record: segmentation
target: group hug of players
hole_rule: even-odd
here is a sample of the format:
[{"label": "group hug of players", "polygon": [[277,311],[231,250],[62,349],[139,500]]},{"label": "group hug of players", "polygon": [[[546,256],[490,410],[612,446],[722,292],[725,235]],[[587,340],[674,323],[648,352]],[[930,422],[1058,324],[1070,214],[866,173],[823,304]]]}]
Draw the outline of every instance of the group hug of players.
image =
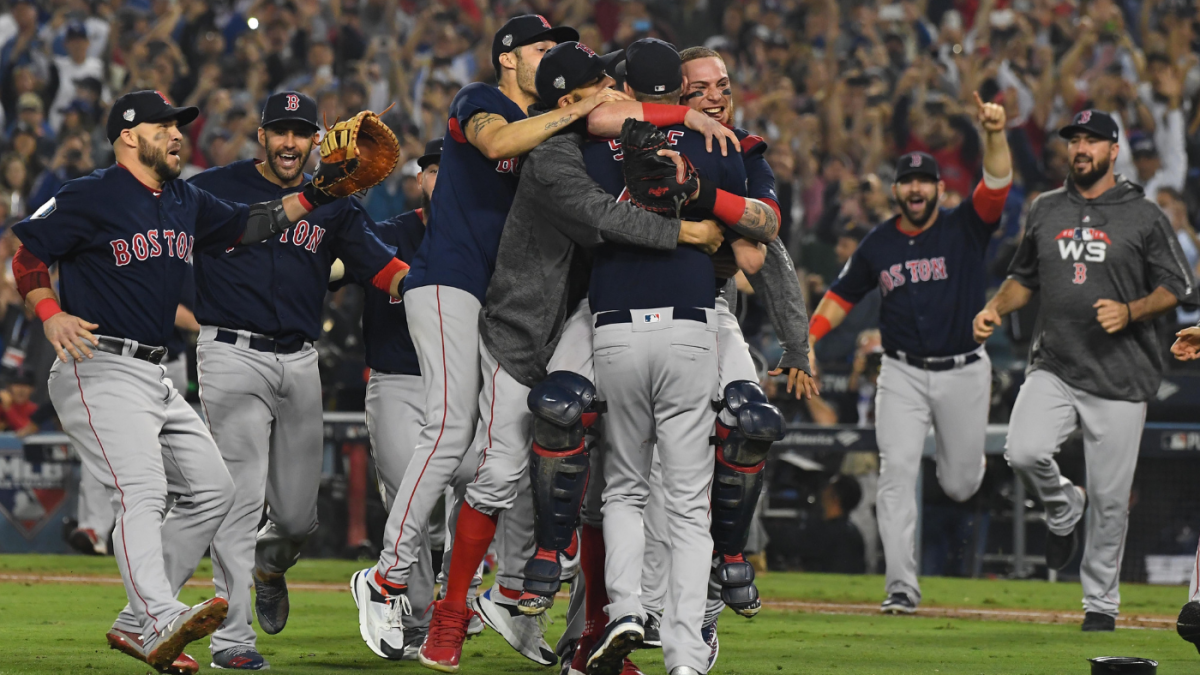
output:
[{"label": "group hug of players", "polygon": [[[641,647],[661,647],[670,675],[706,674],[718,658],[717,617],[725,606],[752,617],[762,605],[743,554],[770,444],[783,436],[783,416],[765,397],[731,306],[739,271],[762,297],[786,351],[779,365],[797,396],[817,393],[809,365],[810,329],[792,262],[777,239],[779,215],[763,140],[731,126],[733,103],[728,72],[717,53],[646,39],[605,57],[579,43],[576,31],[528,14],[508,21],[494,37],[492,56],[500,85],[468,84],[452,101],[445,138],[430,143],[420,161],[424,207],[375,224],[352,198],[333,199],[302,172],[319,135],[315,102],[300,93],[282,92],[266,101],[259,136],[267,160],[237,162],[179,181],[180,128],[199,114],[146,90],[116,101],[106,127],[118,163],[71,183],[15,229],[23,244],[13,263],[18,285],[60,356],[50,375],[51,398],[89,473],[107,487],[116,517],[113,545],[129,601],[107,635],[110,645],[164,672],[195,673],[199,668],[183,647],[210,634],[213,668],[267,669],[256,647],[253,617],[268,635],[283,630],[290,612],[285,575],[314,529],[322,444],[320,385],[314,348],[326,289],[352,282],[366,289],[363,325],[369,376],[366,418],[388,518],[380,560],[350,580],[363,639],[377,655],[455,673],[465,640],[488,625],[528,659],[577,675],[637,674],[628,656]],[[942,188],[936,160],[921,152],[901,157],[894,189],[901,214],[876,228],[813,316],[811,339],[821,339],[872,286],[885,288],[883,330],[890,390],[881,374],[880,445],[892,483],[886,612],[911,612],[918,601],[913,546],[915,469],[928,427],[983,430],[986,419],[950,419],[947,397],[975,401],[987,357],[974,343],[1017,301],[965,316],[983,304],[982,257],[1012,179],[1003,108],[979,101],[985,179],[962,207],[939,213]],[[700,179],[679,210],[659,214],[627,199],[621,139],[635,139]],[[183,401],[160,366],[185,278],[194,273],[200,393],[205,422]],[[982,474],[982,447],[968,452],[957,464],[939,449],[956,497],[969,498]],[[555,650],[545,644],[540,619],[565,581],[572,582],[568,627]],[[218,597],[190,608],[176,598],[208,549]],[[445,499],[451,527],[437,600],[429,544],[430,519]],[[1068,554],[1083,506],[1063,498],[1072,513],[1056,522]],[[478,593],[481,562],[494,545],[499,565],[495,587]],[[885,389],[896,411],[885,449]],[[1087,140],[1095,130],[1085,120],[1064,130]],[[48,265],[58,264],[61,296],[51,288]]]}]

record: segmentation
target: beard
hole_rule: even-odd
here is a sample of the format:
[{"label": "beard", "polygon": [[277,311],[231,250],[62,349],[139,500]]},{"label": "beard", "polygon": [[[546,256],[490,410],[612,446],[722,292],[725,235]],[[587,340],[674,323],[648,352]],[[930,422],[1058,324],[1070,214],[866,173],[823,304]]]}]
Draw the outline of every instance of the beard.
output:
[{"label": "beard", "polygon": [[[284,168],[280,164],[280,155],[284,154],[283,150],[272,152],[268,150],[266,160],[268,165],[275,176],[285,183],[289,183],[297,179],[303,172],[305,162],[298,160],[290,171]],[[303,158],[304,155],[298,151],[285,153],[288,154],[295,154]]]},{"label": "beard", "polygon": [[178,163],[173,168],[170,163],[167,152],[164,148],[154,147],[139,136],[137,142],[138,159],[140,163],[150,169],[164,182],[178,177],[181,172],[181,167]]},{"label": "beard", "polygon": [[924,208],[918,213],[913,212],[908,206],[906,201],[899,202],[899,206],[904,216],[914,225],[918,227],[923,227],[932,217],[938,207],[939,196],[935,196],[932,200],[928,200]]},{"label": "beard", "polygon": [[1106,156],[1098,160],[1091,158],[1092,169],[1085,171],[1078,171],[1073,160],[1070,166],[1070,176],[1072,181],[1077,187],[1085,190],[1091,187],[1107,174],[1111,164]]},{"label": "beard", "polygon": [[535,80],[537,68],[529,66],[521,56],[519,50],[513,52],[517,59],[516,71],[517,83],[520,90],[537,98],[537,92]]},{"label": "beard", "polygon": [[430,212],[431,204],[431,200],[429,195],[422,190],[421,201],[421,208],[424,215],[427,220]]}]

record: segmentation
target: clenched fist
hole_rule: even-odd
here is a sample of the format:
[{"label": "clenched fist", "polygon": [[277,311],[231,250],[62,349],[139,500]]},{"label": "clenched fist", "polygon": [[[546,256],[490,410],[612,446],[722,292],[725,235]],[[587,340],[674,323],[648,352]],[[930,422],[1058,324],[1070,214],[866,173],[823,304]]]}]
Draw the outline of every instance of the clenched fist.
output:
[{"label": "clenched fist", "polygon": [[1002,320],[998,312],[990,307],[987,306],[976,315],[973,321],[972,327],[975,340],[980,343],[984,343],[994,332],[996,326],[1000,325]]},{"label": "clenched fist", "polygon": [[974,93],[975,102],[978,108],[977,120],[982,128],[987,132],[1004,132],[1007,119],[1003,106],[993,103],[984,103],[977,92]]}]

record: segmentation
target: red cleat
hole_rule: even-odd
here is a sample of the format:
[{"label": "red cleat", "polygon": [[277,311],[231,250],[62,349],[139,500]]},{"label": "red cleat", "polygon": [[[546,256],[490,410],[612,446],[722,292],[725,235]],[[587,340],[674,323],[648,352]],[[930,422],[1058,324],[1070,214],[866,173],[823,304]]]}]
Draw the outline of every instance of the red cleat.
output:
[{"label": "red cleat", "polygon": [[[114,627],[107,633],[106,638],[110,647],[145,663],[146,659],[142,645],[143,639],[140,634],[122,630]],[[180,654],[170,665],[158,671],[174,675],[194,675],[199,672],[199,664],[193,658],[186,654]]]},{"label": "red cleat", "polygon": [[454,673],[458,671],[463,645],[466,639],[468,626],[475,612],[463,605],[460,609],[452,607],[446,600],[434,602],[434,611],[430,621],[429,632],[419,651],[419,662],[426,667],[441,672]]},{"label": "red cleat", "polygon": [[587,660],[598,640],[598,636],[585,634],[580,637],[570,666],[569,675],[586,675],[586,666]]}]

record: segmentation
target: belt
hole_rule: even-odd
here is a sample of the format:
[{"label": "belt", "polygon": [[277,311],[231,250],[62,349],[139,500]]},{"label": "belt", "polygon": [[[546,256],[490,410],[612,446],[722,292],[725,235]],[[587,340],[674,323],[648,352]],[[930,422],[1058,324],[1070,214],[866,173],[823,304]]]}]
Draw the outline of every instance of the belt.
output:
[{"label": "belt", "polygon": [[946,371],[969,365],[982,359],[981,354],[977,351],[963,355],[947,357],[917,357],[893,350],[885,350],[885,354],[890,357],[904,362],[914,367],[929,371]]},{"label": "belt", "polygon": [[[641,310],[613,310],[598,313],[595,320],[595,327],[616,324],[633,323],[633,311],[638,312],[639,316],[651,313]],[[694,321],[707,324],[707,316],[704,309],[692,307],[673,307],[672,312],[673,318]]]},{"label": "belt", "polygon": [[[100,351],[121,356],[127,356],[156,365],[160,364],[166,353],[166,348],[139,344],[125,339],[101,335],[97,336],[98,344],[94,348]],[[132,353],[127,353],[127,345],[138,344]]]},{"label": "belt", "polygon": [[[293,339],[289,340],[279,340],[267,337],[251,336],[248,340],[247,347],[260,352],[290,354],[300,351],[305,345],[305,341]],[[218,328],[216,334],[215,341],[233,345],[237,344],[240,336],[237,332]]]}]

